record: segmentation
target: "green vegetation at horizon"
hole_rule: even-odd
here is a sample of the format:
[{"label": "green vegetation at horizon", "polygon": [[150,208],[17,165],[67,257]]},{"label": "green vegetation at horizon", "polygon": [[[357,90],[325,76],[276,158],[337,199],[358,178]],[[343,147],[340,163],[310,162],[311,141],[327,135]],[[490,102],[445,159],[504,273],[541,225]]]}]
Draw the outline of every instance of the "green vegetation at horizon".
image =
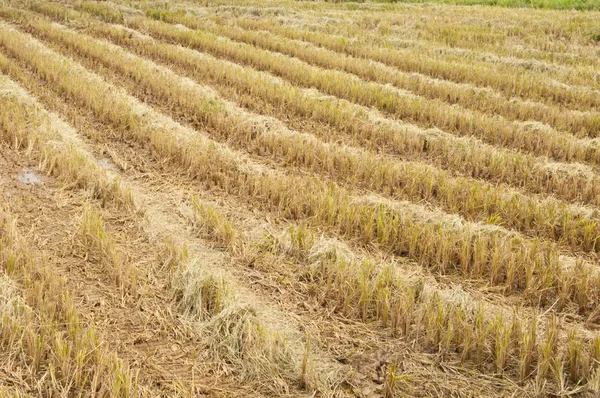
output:
[{"label": "green vegetation at horizon", "polygon": [[374,0],[378,2],[391,3],[433,3],[459,5],[486,5],[506,7],[526,8],[547,9],[572,10],[600,10],[600,0]]}]

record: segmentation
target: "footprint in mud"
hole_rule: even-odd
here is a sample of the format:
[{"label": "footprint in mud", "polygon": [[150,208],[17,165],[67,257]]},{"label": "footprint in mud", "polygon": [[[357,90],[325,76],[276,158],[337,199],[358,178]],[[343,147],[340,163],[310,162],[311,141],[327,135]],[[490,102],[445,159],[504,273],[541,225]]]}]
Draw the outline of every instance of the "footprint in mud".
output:
[{"label": "footprint in mud", "polygon": [[40,184],[42,182],[43,176],[32,170],[28,169],[24,169],[17,175],[17,179],[21,182],[25,184],[32,185]]}]

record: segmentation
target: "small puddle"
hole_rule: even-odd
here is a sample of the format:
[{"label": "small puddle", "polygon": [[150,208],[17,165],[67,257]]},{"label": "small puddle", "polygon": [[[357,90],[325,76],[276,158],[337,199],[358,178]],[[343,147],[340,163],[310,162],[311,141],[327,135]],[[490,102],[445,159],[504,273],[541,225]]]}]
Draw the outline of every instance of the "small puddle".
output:
[{"label": "small puddle", "polygon": [[102,159],[98,160],[98,162],[100,165],[106,169],[110,170],[114,170],[115,168],[115,166],[107,159]]},{"label": "small puddle", "polygon": [[28,169],[24,169],[22,172],[17,175],[17,179],[21,182],[25,184],[40,184],[42,181],[43,177],[39,174],[34,171]]}]

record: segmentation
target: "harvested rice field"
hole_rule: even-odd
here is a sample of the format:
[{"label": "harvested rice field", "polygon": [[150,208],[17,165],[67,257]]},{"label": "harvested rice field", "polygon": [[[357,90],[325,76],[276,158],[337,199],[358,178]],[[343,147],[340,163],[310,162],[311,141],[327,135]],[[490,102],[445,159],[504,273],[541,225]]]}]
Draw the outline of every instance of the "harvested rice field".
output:
[{"label": "harvested rice field", "polygon": [[125,1],[93,2],[4,0],[0,10],[0,397],[598,397],[600,386],[600,12],[438,4],[337,3],[282,0]]}]

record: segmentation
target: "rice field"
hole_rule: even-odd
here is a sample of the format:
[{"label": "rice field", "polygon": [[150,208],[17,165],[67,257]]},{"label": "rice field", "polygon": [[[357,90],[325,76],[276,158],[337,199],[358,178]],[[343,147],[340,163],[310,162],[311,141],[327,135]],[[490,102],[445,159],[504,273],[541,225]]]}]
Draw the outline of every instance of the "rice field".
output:
[{"label": "rice field", "polygon": [[0,0],[0,396],[165,397],[600,397],[600,12],[431,4],[339,3],[280,0],[126,1],[42,1]]}]

